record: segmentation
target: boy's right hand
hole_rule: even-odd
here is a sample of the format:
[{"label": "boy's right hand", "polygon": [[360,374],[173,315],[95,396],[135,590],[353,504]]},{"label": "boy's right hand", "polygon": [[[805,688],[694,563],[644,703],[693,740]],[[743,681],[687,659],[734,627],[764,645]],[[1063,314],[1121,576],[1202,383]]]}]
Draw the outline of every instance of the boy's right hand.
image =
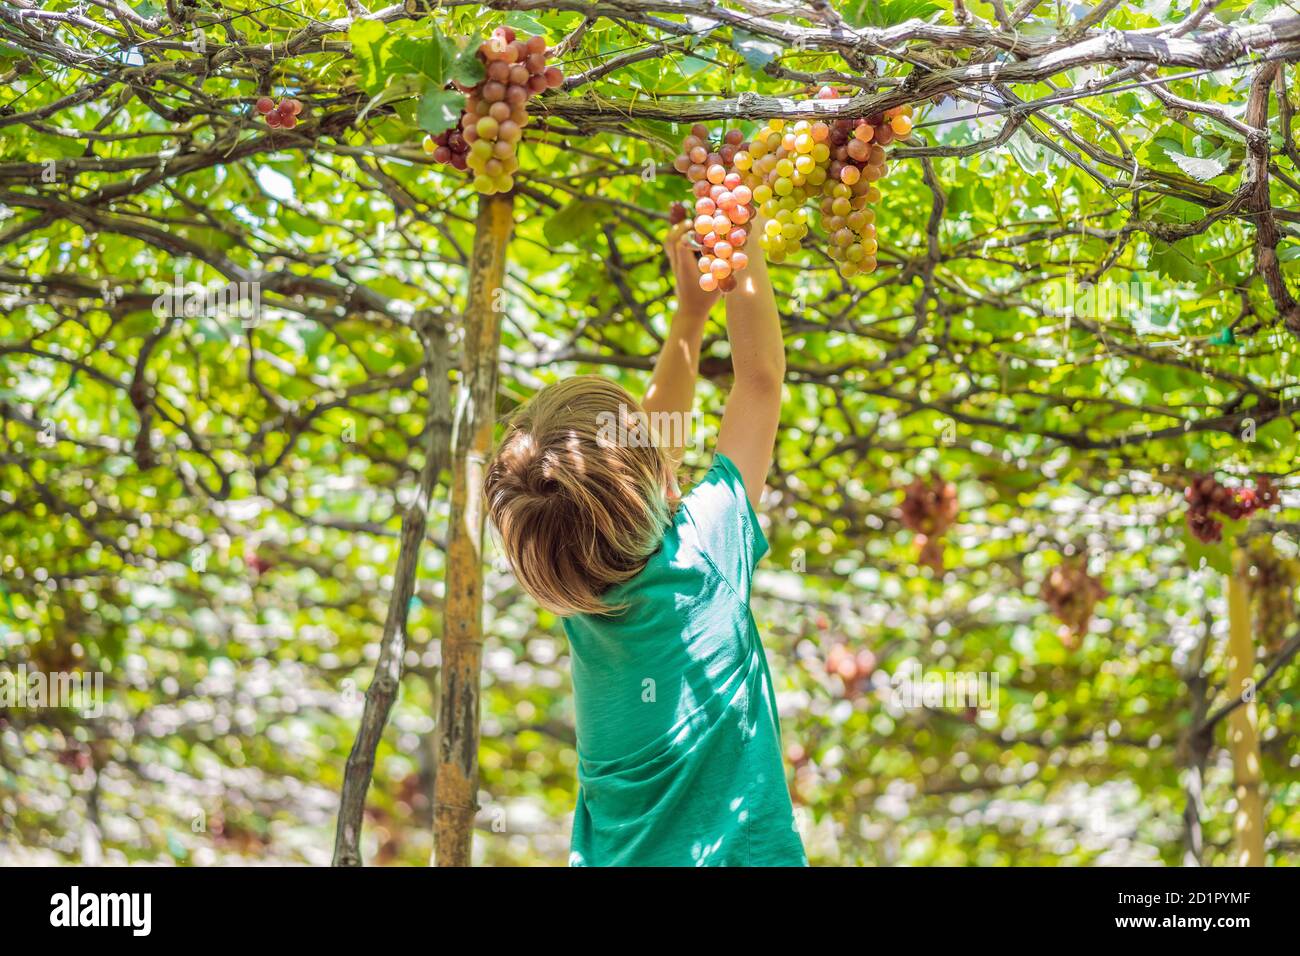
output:
[{"label": "boy's right hand", "polygon": [[692,219],[688,219],[671,227],[665,239],[664,247],[675,278],[679,313],[701,319],[708,314],[721,295],[719,291],[708,292],[699,287],[698,255],[690,240],[694,230]]}]

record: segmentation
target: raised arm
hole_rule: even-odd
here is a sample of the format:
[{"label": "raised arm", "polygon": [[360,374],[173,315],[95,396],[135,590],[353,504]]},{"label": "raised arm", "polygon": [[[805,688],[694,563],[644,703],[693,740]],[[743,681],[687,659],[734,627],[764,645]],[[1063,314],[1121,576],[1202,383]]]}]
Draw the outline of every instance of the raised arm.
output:
[{"label": "raised arm", "polygon": [[[764,257],[756,241],[745,246],[749,256],[749,266],[737,275],[738,287],[726,296],[727,329],[731,346],[734,380],[722,419],[717,449],[735,463],[743,480],[750,503],[757,508],[771,464],[779,421],[785,370],[784,345],[777,308]],[[758,236],[763,226],[761,216],[752,221],[751,235]]]},{"label": "raised arm", "polygon": [[[671,227],[665,242],[665,250],[675,277],[678,305],[642,404],[648,414],[671,413],[676,417],[673,427],[664,431],[660,436],[666,443],[678,438],[689,444],[702,336],[707,317],[719,294],[700,289],[695,257],[689,243],[691,224],[689,220]],[[670,443],[667,448],[674,466],[681,463],[686,444]]]}]

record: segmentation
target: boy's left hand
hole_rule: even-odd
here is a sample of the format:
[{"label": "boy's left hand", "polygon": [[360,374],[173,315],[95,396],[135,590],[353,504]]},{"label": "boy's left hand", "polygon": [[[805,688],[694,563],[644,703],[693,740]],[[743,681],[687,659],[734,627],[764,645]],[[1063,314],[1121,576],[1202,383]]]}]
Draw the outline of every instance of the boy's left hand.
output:
[{"label": "boy's left hand", "polygon": [[675,278],[679,312],[699,318],[706,316],[722,294],[718,291],[707,292],[700,288],[696,251],[691,242],[693,231],[693,222],[689,219],[671,227],[664,242],[664,247]]}]

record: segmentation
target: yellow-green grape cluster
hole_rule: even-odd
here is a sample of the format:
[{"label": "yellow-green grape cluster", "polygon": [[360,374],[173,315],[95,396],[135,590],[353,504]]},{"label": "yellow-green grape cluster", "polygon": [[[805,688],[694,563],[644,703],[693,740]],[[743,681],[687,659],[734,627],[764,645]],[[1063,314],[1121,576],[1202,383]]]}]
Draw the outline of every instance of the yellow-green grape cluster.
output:
[{"label": "yellow-green grape cluster", "polygon": [[[468,149],[464,156],[464,164],[474,173],[473,186],[478,193],[489,194],[509,191],[514,185],[514,174],[518,168],[517,147],[529,118],[525,105],[530,96],[562,85],[564,78],[559,68],[546,66],[547,44],[543,36],[519,37],[509,26],[496,28],[477,53],[486,65],[486,77],[483,82],[467,91],[465,110],[462,114],[460,136]],[[455,145],[426,135],[423,148],[439,161],[457,166]]]},{"label": "yellow-green grape cluster", "polygon": [[720,290],[727,293],[736,287],[736,274],[748,267],[748,255],[743,250],[749,236],[747,226],[754,214],[752,191],[745,183],[735,163],[748,147],[740,130],[734,129],[727,132],[717,150],[711,149],[709,129],[701,124],[696,124],[685,139],[673,166],[692,182],[695,199],[693,224],[701,252],[698,259],[700,287],[706,291]]},{"label": "yellow-green grape cluster", "polygon": [[831,158],[830,139],[831,128],[827,123],[802,121],[787,125],[783,119],[771,119],[756,132],[747,150],[738,152],[735,157],[736,168],[746,174],[746,181],[761,212],[766,219],[759,242],[768,259],[776,264],[798,250],[808,230],[808,214],[804,204],[809,197],[816,194],[828,179]]}]

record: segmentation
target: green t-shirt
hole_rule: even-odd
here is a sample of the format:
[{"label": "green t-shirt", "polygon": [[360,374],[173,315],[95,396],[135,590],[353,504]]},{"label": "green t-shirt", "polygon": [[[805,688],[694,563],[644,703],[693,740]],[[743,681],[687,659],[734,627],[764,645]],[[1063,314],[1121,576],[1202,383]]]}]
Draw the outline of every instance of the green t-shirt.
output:
[{"label": "green t-shirt", "polygon": [[775,693],[766,657],[748,604],[753,570],[768,546],[733,462],[717,453],[710,471],[682,500],[658,550],[636,577],[606,593],[611,603],[627,603],[627,610],[608,616],[575,615],[563,623],[571,646],[580,788],[571,843],[570,865],[718,866],[727,865],[807,865],[784,776]]}]

